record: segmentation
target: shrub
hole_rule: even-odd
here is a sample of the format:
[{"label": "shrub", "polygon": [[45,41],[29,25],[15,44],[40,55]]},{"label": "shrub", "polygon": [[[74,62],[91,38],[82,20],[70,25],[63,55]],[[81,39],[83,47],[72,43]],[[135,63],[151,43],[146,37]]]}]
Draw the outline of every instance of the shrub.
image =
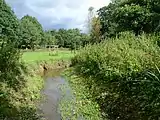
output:
[{"label": "shrub", "polygon": [[160,99],[159,95],[160,91],[160,80],[159,82],[160,73],[158,69],[160,66],[160,61],[159,48],[156,42],[155,36],[147,35],[143,35],[136,37],[131,33],[125,32],[127,33],[122,33],[115,38],[109,39],[108,41],[98,44],[90,45],[79,51],[79,52],[72,60],[72,65],[74,65],[77,73],[82,75],[88,79],[82,82],[89,88],[94,100],[100,104],[102,112],[105,117],[109,119],[118,119],[123,120],[134,119],[158,119],[160,110]]},{"label": "shrub", "polygon": [[[13,44],[6,42],[2,42],[4,43],[0,44],[0,79],[1,77],[0,84],[0,119],[3,118],[5,118],[9,116],[12,118],[13,117],[18,113],[18,105],[16,104],[20,103],[22,95],[21,96],[20,92],[25,85],[26,84],[26,80],[24,76],[24,74],[26,70],[25,66],[19,61],[20,55],[19,51],[15,48],[14,49],[14,44]],[[4,39],[3,39],[3,41],[8,41]],[[1,38],[0,41],[2,41]]]}]

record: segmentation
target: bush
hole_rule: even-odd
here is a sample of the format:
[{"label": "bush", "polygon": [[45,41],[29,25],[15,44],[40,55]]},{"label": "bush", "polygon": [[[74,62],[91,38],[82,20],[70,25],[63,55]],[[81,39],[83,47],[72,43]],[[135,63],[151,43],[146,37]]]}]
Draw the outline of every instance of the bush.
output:
[{"label": "bush", "polygon": [[4,0],[0,0],[0,7],[1,5],[0,12],[0,79],[0,120],[33,120],[38,119],[35,113],[36,109],[34,104],[35,100],[39,98],[40,97],[39,92],[39,91],[42,87],[43,81],[42,79],[37,77],[33,78],[32,79],[34,80],[30,80],[31,78],[28,77],[27,70],[25,66],[20,60],[21,57],[20,52],[17,48],[21,39],[21,31],[19,21],[11,9],[5,2]]},{"label": "bush", "polygon": [[84,77],[88,78],[88,80],[82,81],[85,85],[89,88],[94,100],[100,104],[103,115],[107,118],[112,120],[117,119],[123,120],[134,119],[158,119],[160,110],[160,99],[159,95],[160,91],[160,79],[159,81],[160,74],[159,70],[160,64],[159,46],[156,44],[157,37],[149,35],[142,35],[137,37],[130,33],[126,32],[127,33],[122,33],[115,38],[111,39],[106,42],[94,45],[90,45],[79,51],[79,53],[72,59],[72,63],[75,67],[76,72]]},{"label": "bush", "polygon": [[29,79],[26,73],[27,73],[27,70],[24,64],[19,60],[20,56],[20,55],[19,51],[15,48],[14,48],[13,44],[7,43],[4,42],[4,43],[0,45],[0,79],[1,77],[0,84],[0,119],[4,120],[4,119],[8,120],[9,119],[15,120],[28,119],[32,120],[37,118],[36,117],[35,115],[36,107],[35,109],[33,103],[35,99],[35,97],[33,100],[33,95],[37,96],[39,95],[39,91],[38,87],[43,85],[42,84],[44,83],[40,83],[41,79],[35,80],[36,79],[32,78],[34,80]]}]

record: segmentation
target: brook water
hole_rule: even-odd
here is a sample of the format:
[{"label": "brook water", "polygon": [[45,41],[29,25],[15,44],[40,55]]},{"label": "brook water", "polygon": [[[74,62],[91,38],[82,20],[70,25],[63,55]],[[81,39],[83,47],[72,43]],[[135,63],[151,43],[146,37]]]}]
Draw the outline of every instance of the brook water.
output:
[{"label": "brook water", "polygon": [[[42,118],[45,120],[61,120],[61,114],[59,110],[59,103],[62,98],[62,92],[60,88],[63,85],[68,85],[64,78],[60,75],[63,69],[55,69],[57,70],[47,71],[46,71],[44,75],[45,85],[43,91],[42,89],[42,94],[44,97],[44,98],[41,102],[40,107],[39,105],[39,110],[42,115]],[[71,94],[69,89],[66,91],[69,96]]]}]

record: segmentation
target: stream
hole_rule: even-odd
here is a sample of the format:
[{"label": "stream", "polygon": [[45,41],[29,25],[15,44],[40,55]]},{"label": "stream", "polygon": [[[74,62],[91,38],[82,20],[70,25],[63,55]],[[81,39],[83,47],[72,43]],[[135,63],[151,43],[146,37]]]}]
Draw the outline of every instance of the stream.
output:
[{"label": "stream", "polygon": [[[60,86],[63,85],[68,85],[68,84],[62,76],[60,75],[63,70],[64,69],[55,69],[57,70],[47,71],[45,72],[44,77],[45,83],[44,88],[41,92],[44,97],[44,100],[42,100],[39,106],[40,115],[41,113],[42,115],[42,120],[61,120],[61,115],[59,109],[59,103],[62,98],[62,91],[60,90]],[[67,96],[69,95],[70,97],[71,93],[69,87],[68,90],[66,92]]]}]

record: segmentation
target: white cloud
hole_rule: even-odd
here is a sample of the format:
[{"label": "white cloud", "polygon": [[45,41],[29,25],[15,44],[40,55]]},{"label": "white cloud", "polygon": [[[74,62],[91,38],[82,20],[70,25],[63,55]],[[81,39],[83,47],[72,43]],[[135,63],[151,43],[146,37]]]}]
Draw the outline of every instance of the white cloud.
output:
[{"label": "white cloud", "polygon": [[[50,29],[54,27],[54,26],[58,27],[59,24],[61,26],[59,27],[69,28],[73,28],[77,27],[83,29],[82,25],[83,26],[87,17],[88,12],[88,8],[91,6],[95,8],[97,10],[101,7],[105,6],[106,5],[111,1],[109,0],[80,0],[82,1],[74,0],[24,0],[21,2],[22,0],[6,0],[12,7],[16,14],[21,17],[27,13],[28,14],[37,17],[38,19],[43,25],[45,29]],[[22,7],[23,4],[23,9]]]}]

